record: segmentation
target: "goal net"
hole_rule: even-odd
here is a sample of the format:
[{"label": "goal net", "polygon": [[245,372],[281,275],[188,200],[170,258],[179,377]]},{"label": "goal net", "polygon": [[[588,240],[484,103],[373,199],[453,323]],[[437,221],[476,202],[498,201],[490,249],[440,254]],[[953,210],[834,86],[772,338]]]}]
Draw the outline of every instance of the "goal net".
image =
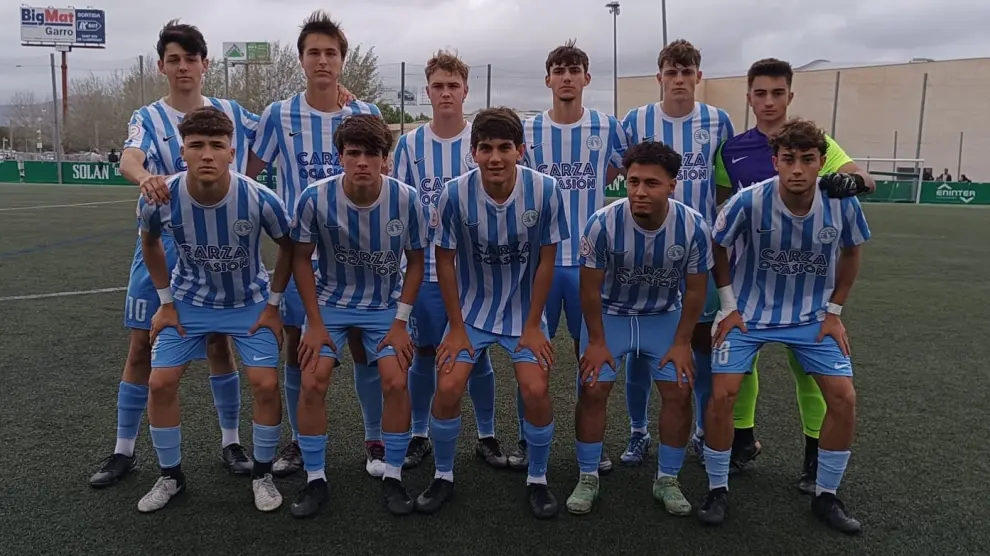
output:
[{"label": "goal net", "polygon": [[876,191],[871,195],[863,197],[862,201],[873,202],[898,203],[918,203],[925,166],[924,159],[902,158],[875,158],[869,157],[854,159],[857,164],[872,175],[877,183]]}]

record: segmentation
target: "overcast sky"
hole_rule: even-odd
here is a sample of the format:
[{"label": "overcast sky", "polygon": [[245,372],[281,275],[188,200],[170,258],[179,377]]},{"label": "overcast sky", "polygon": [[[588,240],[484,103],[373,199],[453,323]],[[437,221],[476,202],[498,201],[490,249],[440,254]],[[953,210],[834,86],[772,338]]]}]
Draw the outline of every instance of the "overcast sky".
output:
[{"label": "overcast sky", "polygon": [[[398,85],[398,62],[407,61],[410,86],[422,81],[422,64],[436,48],[455,47],[479,77],[472,91],[475,102],[484,100],[484,64],[493,64],[492,102],[521,108],[541,108],[550,101],[542,81],[544,58],[551,49],[572,37],[591,55],[593,82],[587,104],[602,108],[611,108],[612,22],[604,0],[362,0],[358,2],[319,2],[307,0],[170,0],[166,2],[133,2],[122,0],[91,0],[93,6],[107,11],[107,47],[104,51],[82,50],[70,54],[70,73],[107,70],[128,65],[140,54],[151,54],[160,25],[175,16],[202,29],[213,52],[219,53],[223,41],[294,41],[301,21],[314,9],[329,8],[333,17],[341,22],[352,44],[375,46],[387,85]],[[905,61],[915,56],[939,59],[990,56],[990,37],[984,24],[990,20],[990,2],[979,0],[839,0],[819,1],[773,0],[667,0],[669,38],[688,38],[703,50],[703,69],[710,75],[741,72],[755,59],[774,55],[798,65],[822,58],[837,62]],[[21,1],[1,0],[7,13],[0,28],[0,102],[6,101],[15,90],[27,88],[50,97],[51,84],[47,66],[50,49],[21,47],[16,13]],[[623,0],[618,23],[619,76],[656,73],[655,59],[662,44],[660,0]]]}]

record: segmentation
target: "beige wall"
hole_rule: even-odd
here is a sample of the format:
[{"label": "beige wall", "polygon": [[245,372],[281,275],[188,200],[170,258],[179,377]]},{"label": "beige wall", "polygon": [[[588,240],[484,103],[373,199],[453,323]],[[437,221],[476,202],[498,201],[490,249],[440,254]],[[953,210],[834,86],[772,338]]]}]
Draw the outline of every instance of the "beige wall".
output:
[{"label": "beige wall", "polygon": [[[897,158],[915,158],[924,73],[929,75],[920,155],[937,176],[946,166],[956,178],[959,152],[960,131],[964,134],[962,154],[962,171],[975,181],[990,181],[990,158],[985,153],[990,152],[990,58],[798,72],[795,76],[793,88],[795,97],[788,114],[814,120],[827,131],[831,131],[836,75],[841,75],[834,137],[853,158],[892,158],[894,153],[894,132],[897,131]],[[730,115],[738,131],[744,128],[747,121],[746,76],[705,79],[697,92],[698,100],[724,108]],[[654,76],[623,78],[619,80],[620,113],[659,99],[659,90]],[[890,164],[876,164],[872,169],[890,171]],[[751,114],[748,127],[756,124]]]}]

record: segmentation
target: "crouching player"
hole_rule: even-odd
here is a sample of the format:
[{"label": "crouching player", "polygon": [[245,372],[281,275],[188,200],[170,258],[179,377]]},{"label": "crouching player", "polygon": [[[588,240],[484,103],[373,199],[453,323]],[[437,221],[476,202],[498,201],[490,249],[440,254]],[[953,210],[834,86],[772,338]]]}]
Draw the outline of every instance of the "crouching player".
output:
[{"label": "crouching player", "polygon": [[[402,484],[401,472],[410,439],[410,402],[406,376],[415,351],[406,326],[424,275],[424,209],[414,188],[381,174],[394,140],[386,123],[378,115],[355,115],[343,120],[333,136],[344,173],[312,184],[301,194],[291,235],[296,244],[293,255],[294,278],[307,316],[299,351],[302,379],[298,412],[299,444],[308,483],[290,507],[295,518],[316,515],[328,498],[325,468],[327,417],[325,400],[335,362],[350,330],[360,330],[362,343],[369,362],[377,364],[366,371],[379,373],[383,400],[382,430],[385,447],[385,466],[382,486],[385,505],[392,514],[401,515],[413,512],[413,500]],[[404,253],[408,263],[404,279],[399,267]],[[314,276],[311,260],[314,250],[317,255],[317,270]]]},{"label": "crouching player", "polygon": [[[859,532],[861,523],[848,515],[842,502],[835,496],[848,462],[854,432],[856,403],[848,336],[839,316],[860,268],[860,246],[871,237],[860,203],[855,197],[827,198],[816,184],[829,145],[824,132],[808,121],[792,120],[771,141],[774,164],[779,175],[734,195],[719,214],[714,229],[716,282],[722,307],[714,334],[713,390],[706,417],[705,460],[711,490],[697,516],[706,524],[719,524],[726,518],[728,477],[733,436],[733,407],[742,381],[764,343],[780,343],[788,347],[806,372],[814,376],[827,405],[819,439],[816,495],[811,505],[814,514],[833,528],[849,534]],[[726,248],[734,248],[734,261],[730,268]]]},{"label": "crouching player", "polygon": [[[599,209],[590,219],[580,246],[580,291],[584,325],[581,336],[580,387],[576,413],[576,449],[580,473],[579,482],[566,503],[569,512],[580,515],[589,513],[599,492],[598,470],[605,428],[607,401],[617,376],[616,361],[629,353],[647,362],[662,399],[659,423],[658,467],[652,494],[671,515],[690,515],[692,508],[682,493],[677,478],[683,463],[692,421],[691,388],[694,371],[691,345],[692,333],[705,306],[708,272],[713,265],[710,232],[701,214],[671,198],[681,163],[680,155],[661,142],[645,142],[632,146],[624,155],[628,198]],[[685,286],[683,299],[679,290],[683,279]]]},{"label": "crouching player", "polygon": [[[267,188],[242,175],[231,172],[233,123],[224,113],[210,106],[189,112],[178,127],[183,142],[181,154],[189,169],[168,180],[170,201],[158,206],[139,200],[143,257],[162,303],[152,320],[152,349],[148,412],[152,439],[162,471],[153,488],[137,503],[140,512],[151,512],[162,508],[185,488],[185,478],[181,470],[179,382],[190,360],[206,358],[207,336],[221,333],[232,338],[244,363],[254,396],[253,461],[253,489],[255,506],[262,511],[273,511],[281,505],[282,497],[272,480],[271,467],[280,435],[281,409],[277,375],[281,330],[278,304],[288,280],[292,262],[287,212],[278,197]],[[263,233],[279,244],[274,277],[269,295],[269,277],[259,252]],[[164,227],[171,232],[179,248],[179,258],[170,283],[165,251],[161,239]]]}]

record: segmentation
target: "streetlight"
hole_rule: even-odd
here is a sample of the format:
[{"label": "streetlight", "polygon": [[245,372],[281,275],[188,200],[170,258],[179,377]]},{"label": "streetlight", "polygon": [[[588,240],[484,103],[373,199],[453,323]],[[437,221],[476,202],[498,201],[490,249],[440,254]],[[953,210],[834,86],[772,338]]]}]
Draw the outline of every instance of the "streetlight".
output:
[{"label": "streetlight", "polygon": [[609,9],[609,13],[613,16],[613,115],[618,118],[618,81],[617,58],[617,18],[620,13],[620,3],[614,0],[604,5]]}]

